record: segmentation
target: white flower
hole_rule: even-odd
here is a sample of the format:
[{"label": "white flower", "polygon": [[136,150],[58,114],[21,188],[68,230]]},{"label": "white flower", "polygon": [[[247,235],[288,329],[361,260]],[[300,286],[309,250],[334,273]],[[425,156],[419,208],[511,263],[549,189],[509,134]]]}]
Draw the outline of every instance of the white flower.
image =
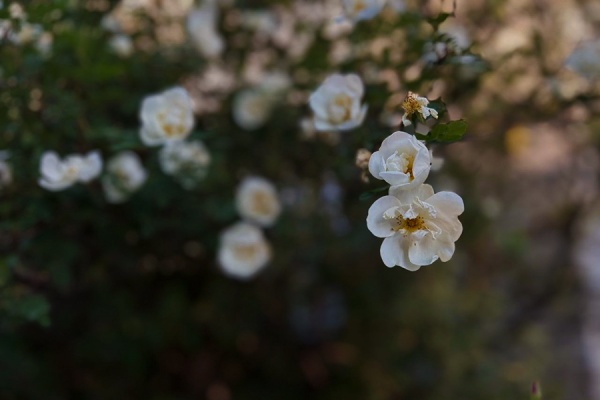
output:
[{"label": "white flower", "polygon": [[273,104],[272,98],[265,92],[257,88],[248,88],[237,93],[233,101],[233,106],[232,110],[234,119],[237,124],[244,129],[249,130],[256,130],[264,125],[271,115]]},{"label": "white flower", "polygon": [[361,102],[364,92],[364,87],[360,77],[354,74],[345,75],[335,74],[328,77],[318,89],[311,94],[309,101],[310,106],[314,112],[315,124],[315,128],[320,131],[337,130],[348,130],[357,127],[363,122],[367,109],[366,105],[361,106]]},{"label": "white flower", "polygon": [[228,275],[240,279],[248,279],[264,268],[271,258],[271,247],[264,237],[262,231],[258,228],[250,224],[243,222],[239,222],[224,231],[221,235],[220,240],[220,247],[218,253],[218,260],[222,270]]},{"label": "white flower", "polygon": [[225,44],[223,39],[217,29],[217,21],[218,15],[216,6],[211,2],[206,2],[201,7],[190,12],[187,18],[187,30],[193,43],[196,48],[204,57],[213,58],[220,56],[225,48]]},{"label": "white flower", "polygon": [[162,148],[159,154],[160,165],[163,171],[167,174],[176,176],[178,180],[185,188],[190,189],[194,187],[199,181],[205,177],[211,159],[210,154],[202,142],[197,140],[192,141],[175,142],[168,144]]},{"label": "white flower", "polygon": [[236,195],[236,206],[240,215],[244,218],[265,227],[272,226],[279,215],[281,211],[281,206],[277,192],[273,184],[264,178],[256,177],[246,177],[238,187]]},{"label": "white flower", "polygon": [[431,155],[426,146],[412,135],[398,130],[383,141],[379,150],[373,153],[369,161],[369,171],[375,178],[384,180],[392,186],[405,190],[414,188],[424,182],[428,175],[431,167]]},{"label": "white flower", "polygon": [[103,176],[102,183],[107,201],[111,203],[121,203],[127,200],[129,196],[140,188],[147,179],[147,174],[138,157],[135,153],[128,151],[123,151],[109,160],[107,164],[107,175]]},{"label": "white flower", "polygon": [[342,0],[342,4],[346,18],[353,21],[366,20],[371,19],[375,17],[381,11],[385,4],[387,0]]},{"label": "white flower", "polygon": [[175,87],[158,94],[152,95],[147,97],[143,100],[140,115],[142,126],[140,133],[141,138],[144,143],[149,146],[161,145],[170,142],[184,140],[190,133],[194,124],[194,119],[192,106],[192,102],[186,90],[181,87]]},{"label": "white flower", "polygon": [[600,40],[597,40],[585,42],[574,49],[565,62],[565,66],[569,69],[589,80],[600,79]]},{"label": "white flower", "polygon": [[47,151],[42,156],[40,163],[40,169],[41,177],[38,182],[43,188],[53,191],[57,191],[65,189],[78,182],[86,183],[97,177],[100,173],[102,169],[102,160],[100,154],[96,151],[91,152],[84,156],[74,154],[66,156],[63,161],[55,152]]},{"label": "white flower", "polygon": [[428,98],[421,97],[414,93],[409,91],[407,96],[405,100],[403,101],[402,106],[405,112],[402,117],[402,121],[405,126],[411,125],[410,118],[416,113],[420,114],[424,120],[430,116],[437,119],[438,117],[438,113],[435,109],[427,107],[429,103]]},{"label": "white flower", "polygon": [[284,74],[275,72],[266,75],[261,83],[257,86],[240,91],[234,96],[232,111],[235,122],[244,129],[249,130],[255,130],[263,126],[270,117],[274,106],[291,84],[289,77]]},{"label": "white flower", "polygon": [[455,249],[455,242],[460,236],[462,232],[462,226],[457,217],[464,211],[464,205],[462,199],[457,194],[450,192],[439,192],[435,194],[431,185],[424,184],[412,190],[404,191],[391,189],[390,194],[375,201],[369,210],[367,220],[367,227],[376,236],[384,239],[380,251],[383,262],[387,267],[400,266],[411,271],[416,271],[422,266],[431,264],[439,259],[443,262],[447,261],[453,256]]},{"label": "white flower", "polygon": [[110,48],[119,56],[124,58],[128,57],[132,54],[134,50],[133,43],[131,39],[128,35],[121,34],[117,34],[112,36],[109,42]]}]

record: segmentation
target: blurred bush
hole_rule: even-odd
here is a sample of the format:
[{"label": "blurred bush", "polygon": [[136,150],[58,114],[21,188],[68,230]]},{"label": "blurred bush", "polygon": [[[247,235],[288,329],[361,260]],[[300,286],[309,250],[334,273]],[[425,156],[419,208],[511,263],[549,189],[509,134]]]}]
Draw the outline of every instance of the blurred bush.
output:
[{"label": "blurred bush", "polygon": [[[540,11],[538,2],[459,2],[456,19],[451,5],[392,1],[373,19],[354,23],[336,21],[342,10],[338,1],[225,1],[216,3],[216,12],[212,42],[200,43],[186,31],[186,18],[194,6],[191,1],[32,0],[22,4],[23,18],[12,3],[2,5],[1,16],[0,124],[3,171],[0,202],[0,393],[6,399],[123,398],[180,399],[328,398],[387,399],[487,399],[526,398],[530,382],[541,379],[547,398],[584,398],[586,380],[578,337],[582,299],[569,255],[576,238],[572,225],[597,201],[598,153],[598,87],[562,69],[562,61],[583,34],[560,37],[574,21],[589,24],[600,19],[593,2],[549,2],[548,10]],[[409,90],[445,101],[454,120],[465,116],[471,126],[464,143],[434,147],[434,154],[445,157],[443,169],[431,177],[438,186],[459,192],[465,200],[464,232],[452,261],[427,267],[416,273],[383,267],[378,251],[380,241],[368,232],[364,222],[369,204],[360,194],[382,186],[380,182],[364,183],[353,161],[358,148],[373,150],[400,125],[400,103]],[[161,171],[158,149],[145,146],[139,138],[139,113],[143,98],[177,85],[185,87],[195,104],[196,124],[190,138],[203,141],[210,153],[211,164],[198,185],[185,185]],[[264,232],[274,251],[270,264],[250,281],[239,281],[223,275],[215,261],[221,231],[239,219],[234,201],[237,184],[250,175],[264,176],[276,185],[284,210],[275,225]],[[105,161],[121,151],[135,151],[149,174],[146,183],[124,204],[107,203],[99,180],[53,193],[38,186],[40,156],[49,149],[62,155],[99,150]],[[332,71],[359,74],[365,83],[368,117],[358,129],[343,133],[317,133],[300,123],[311,116],[306,99]],[[260,89],[272,74],[285,75],[290,85],[263,110],[267,115],[255,128],[242,125],[232,112],[240,92]]]}]

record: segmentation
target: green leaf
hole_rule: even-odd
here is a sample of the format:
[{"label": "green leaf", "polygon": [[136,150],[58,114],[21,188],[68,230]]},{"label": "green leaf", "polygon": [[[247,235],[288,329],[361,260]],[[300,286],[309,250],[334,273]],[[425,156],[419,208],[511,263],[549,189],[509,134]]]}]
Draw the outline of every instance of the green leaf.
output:
[{"label": "green leaf", "polygon": [[427,21],[431,24],[433,28],[437,31],[440,25],[444,22],[450,17],[455,15],[452,13],[440,13],[440,14],[433,18],[428,18]]},{"label": "green leaf", "polygon": [[452,121],[448,123],[442,123],[434,126],[429,134],[426,135],[414,134],[419,140],[423,140],[429,143],[452,143],[461,140],[467,129],[467,121],[460,119],[462,120]]},{"label": "green leaf", "polygon": [[359,200],[361,201],[365,201],[371,198],[377,194],[382,192],[386,192],[389,188],[391,186],[386,186],[374,189],[364,192],[359,195]]},{"label": "green leaf", "polygon": [[37,322],[44,326],[49,326],[50,322],[49,314],[50,306],[47,300],[42,295],[32,294],[34,295],[29,295],[18,300],[13,311],[15,314],[20,316],[24,319],[33,322]]}]

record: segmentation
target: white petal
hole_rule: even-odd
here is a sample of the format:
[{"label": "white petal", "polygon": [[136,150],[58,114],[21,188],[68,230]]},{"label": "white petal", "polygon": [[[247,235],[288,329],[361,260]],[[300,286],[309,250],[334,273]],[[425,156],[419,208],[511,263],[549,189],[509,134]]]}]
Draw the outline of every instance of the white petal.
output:
[{"label": "white petal", "polygon": [[102,159],[100,154],[97,150],[89,153],[85,156],[84,160],[82,167],[79,172],[79,180],[82,182],[88,182],[97,177],[100,173],[102,169]]},{"label": "white petal", "polygon": [[452,257],[455,251],[455,243],[452,241],[443,241],[439,243],[438,248],[438,254],[442,262],[446,262],[450,260]]},{"label": "white petal", "polygon": [[380,254],[384,263],[387,267],[400,266],[410,271],[415,271],[421,267],[414,264],[409,260],[406,247],[407,247],[408,241],[402,234],[398,234],[391,237],[385,238],[380,249]]},{"label": "white petal", "polygon": [[402,131],[398,131],[393,133],[385,139],[383,141],[381,145],[380,150],[382,152],[382,156],[386,159],[395,152],[399,149],[407,149],[406,153],[415,146],[412,145],[412,141],[416,139],[411,135]]},{"label": "white petal", "polygon": [[434,191],[431,185],[425,184],[420,184],[420,185],[410,188],[406,190],[401,187],[390,187],[389,194],[398,198],[401,204],[410,204],[417,197],[420,199],[427,199],[433,195]]},{"label": "white petal", "polygon": [[426,147],[420,142],[416,142],[422,145],[422,148],[418,151],[413,164],[413,170],[414,180],[419,183],[423,183],[427,178],[431,168],[431,161],[430,154]]},{"label": "white petal", "polygon": [[63,172],[62,162],[56,153],[50,151],[43,154],[40,163],[40,172],[43,176],[48,178],[52,180],[58,180],[62,178]]},{"label": "white petal", "polygon": [[438,243],[429,232],[419,239],[418,235],[412,234],[410,240],[410,244],[408,252],[409,258],[411,262],[417,265],[429,265],[436,261],[439,257],[437,254],[438,248],[437,249]]},{"label": "white petal", "polygon": [[386,211],[392,208],[400,206],[399,200],[392,196],[384,196],[374,202],[369,209],[367,219],[367,226],[371,233],[377,237],[382,237],[380,238],[388,237],[396,233],[390,228],[392,226],[389,220],[385,220],[383,216]]},{"label": "white petal", "polygon": [[442,191],[437,193],[426,199],[426,202],[433,206],[442,213],[448,216],[456,216],[461,215],[464,211],[464,205],[463,201],[461,197],[455,193],[446,191]]},{"label": "white petal", "polygon": [[51,181],[43,178],[39,180],[38,181],[39,185],[45,189],[52,191],[58,191],[63,190],[69,187],[74,183],[70,181],[63,181],[65,180],[59,181]]},{"label": "white petal", "polygon": [[379,174],[386,182],[393,186],[401,187],[409,185],[411,183],[409,175],[398,171],[384,171]]},{"label": "white petal", "polygon": [[165,143],[165,140],[163,136],[157,135],[156,131],[151,130],[144,127],[143,126],[140,130],[140,137],[143,143],[148,146],[157,146]]},{"label": "white petal", "polygon": [[369,160],[369,172],[377,179],[383,179],[380,174],[381,172],[385,171],[385,162],[380,151],[375,151],[371,156]]}]

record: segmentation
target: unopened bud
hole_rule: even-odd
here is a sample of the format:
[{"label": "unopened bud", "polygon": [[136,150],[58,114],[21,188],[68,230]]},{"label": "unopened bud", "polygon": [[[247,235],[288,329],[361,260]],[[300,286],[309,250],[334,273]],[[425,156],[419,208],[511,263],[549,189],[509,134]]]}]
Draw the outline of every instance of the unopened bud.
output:
[{"label": "unopened bud", "polygon": [[531,388],[531,400],[541,400],[542,398],[542,391],[539,382],[536,381],[532,383]]},{"label": "unopened bud", "polygon": [[356,155],[355,164],[358,168],[365,170],[368,168],[370,158],[372,153],[366,149],[362,148],[357,151]]}]

